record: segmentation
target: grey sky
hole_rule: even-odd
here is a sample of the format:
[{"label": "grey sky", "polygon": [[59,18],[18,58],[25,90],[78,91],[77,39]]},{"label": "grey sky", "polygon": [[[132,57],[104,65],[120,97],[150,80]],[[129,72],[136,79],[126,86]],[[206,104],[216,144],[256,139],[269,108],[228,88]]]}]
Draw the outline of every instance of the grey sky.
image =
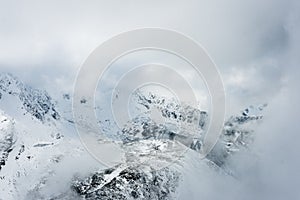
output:
[{"label": "grey sky", "polygon": [[[291,15],[290,10],[295,9],[290,1],[243,1],[231,0],[226,2],[212,1],[208,2],[202,1],[154,1],[149,2],[145,1],[113,1],[109,4],[105,1],[93,1],[86,3],[79,1],[49,1],[45,2],[33,1],[20,2],[8,1],[2,2],[0,19],[0,40],[1,44],[0,51],[0,64],[2,71],[15,71],[25,80],[34,84],[47,87],[51,81],[53,85],[64,83],[63,87],[69,90],[72,83],[80,66],[94,48],[113,35],[139,27],[160,27],[174,29],[190,36],[205,47],[222,72],[224,79],[232,80],[231,76],[238,76],[240,88],[228,88],[228,91],[241,92],[249,97],[254,93],[259,94],[261,90],[265,92],[265,88],[260,89],[256,86],[248,89],[253,84],[243,85],[243,81],[248,81],[253,76],[264,80],[259,80],[265,85],[273,84],[282,76],[284,69],[278,61],[288,48],[289,36],[287,30],[287,24]],[[60,79],[70,78],[68,84]],[[35,79],[30,78],[35,74]],[[247,80],[242,77],[247,76]],[[280,87],[280,82],[276,86]],[[233,83],[229,82],[229,86]]]}]

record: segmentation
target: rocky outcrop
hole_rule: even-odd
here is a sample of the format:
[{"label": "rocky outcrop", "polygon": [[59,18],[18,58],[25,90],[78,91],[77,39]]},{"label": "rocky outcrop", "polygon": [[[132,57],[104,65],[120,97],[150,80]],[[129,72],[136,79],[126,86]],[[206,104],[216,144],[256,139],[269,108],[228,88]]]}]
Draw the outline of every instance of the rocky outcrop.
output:
[{"label": "rocky outcrop", "polygon": [[81,181],[79,180],[74,181],[72,188],[79,194],[86,199],[91,200],[97,199],[106,200],[118,199],[123,200],[145,199],[158,200],[162,200],[173,199],[173,196],[179,181],[179,173],[168,168],[157,171],[150,169],[143,169],[139,166],[123,168],[122,166],[118,166],[118,167],[97,172],[93,174],[86,179]]}]

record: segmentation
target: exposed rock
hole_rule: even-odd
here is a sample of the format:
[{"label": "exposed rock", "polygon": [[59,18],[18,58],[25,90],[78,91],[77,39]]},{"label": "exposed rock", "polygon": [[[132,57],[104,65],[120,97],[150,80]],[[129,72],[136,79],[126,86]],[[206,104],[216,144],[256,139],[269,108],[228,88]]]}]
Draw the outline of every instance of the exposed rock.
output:
[{"label": "exposed rock", "polygon": [[[163,200],[172,199],[177,187],[178,183],[180,177],[178,172],[173,171],[169,168],[167,168],[157,171],[149,169],[145,172],[142,167],[136,166],[138,167],[131,167],[123,169],[124,168],[120,167],[109,169],[99,172],[95,173],[85,180],[81,181],[76,180],[73,185],[73,189],[79,194],[86,199],[92,200],[97,199],[107,200],[118,199],[131,200],[135,199],[156,200]],[[116,175],[112,173],[117,172]],[[119,168],[122,168],[119,172]]]}]

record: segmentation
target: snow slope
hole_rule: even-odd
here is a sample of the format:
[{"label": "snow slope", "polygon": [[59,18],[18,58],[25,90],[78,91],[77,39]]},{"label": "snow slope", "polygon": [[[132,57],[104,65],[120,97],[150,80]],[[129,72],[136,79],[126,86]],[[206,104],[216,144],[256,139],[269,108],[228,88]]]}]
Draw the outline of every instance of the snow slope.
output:
[{"label": "snow slope", "polygon": [[[58,166],[69,164],[65,160],[76,159],[89,159],[93,161],[85,151],[76,136],[76,131],[71,123],[61,117],[57,110],[54,102],[47,92],[34,89],[24,84],[16,78],[9,74],[0,74],[0,92],[1,96],[0,103],[0,108],[6,111],[0,111],[0,153],[1,157],[0,182],[0,199],[6,200],[15,199],[28,199],[27,195],[34,193],[33,191],[39,190],[45,186],[47,181],[53,177],[57,178]],[[49,195],[56,195],[55,193]]]}]

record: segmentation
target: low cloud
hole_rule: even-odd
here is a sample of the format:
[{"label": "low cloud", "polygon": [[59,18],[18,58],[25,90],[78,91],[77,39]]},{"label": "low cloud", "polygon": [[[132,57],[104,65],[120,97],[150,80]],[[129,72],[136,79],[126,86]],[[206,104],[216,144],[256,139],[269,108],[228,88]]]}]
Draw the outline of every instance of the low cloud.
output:
[{"label": "low cloud", "polygon": [[[161,27],[177,30],[194,38],[205,47],[219,68],[226,87],[228,110],[229,115],[237,112],[250,104],[265,103],[270,104],[265,112],[264,122],[256,129],[257,138],[253,150],[256,157],[248,159],[249,154],[244,154],[238,157],[233,161],[241,177],[238,181],[230,181],[229,185],[227,179],[214,173],[204,176],[207,181],[202,182],[196,197],[201,199],[201,194],[205,194],[206,199],[296,199],[300,197],[298,187],[300,185],[299,134],[300,129],[298,119],[299,111],[300,59],[299,55],[300,33],[300,5],[296,0],[284,1],[244,1],[232,0],[224,2],[216,1],[153,1],[149,2],[141,1],[114,1],[110,3],[102,1],[95,1],[91,3],[85,3],[81,1],[63,2],[46,2],[29,1],[23,2],[1,1],[0,16],[0,71],[13,73],[34,87],[47,89],[51,94],[57,95],[57,89],[71,93],[78,70],[91,51],[105,40],[118,33],[140,27]],[[189,70],[186,76],[192,76]],[[214,189],[215,185],[219,190]]]}]

